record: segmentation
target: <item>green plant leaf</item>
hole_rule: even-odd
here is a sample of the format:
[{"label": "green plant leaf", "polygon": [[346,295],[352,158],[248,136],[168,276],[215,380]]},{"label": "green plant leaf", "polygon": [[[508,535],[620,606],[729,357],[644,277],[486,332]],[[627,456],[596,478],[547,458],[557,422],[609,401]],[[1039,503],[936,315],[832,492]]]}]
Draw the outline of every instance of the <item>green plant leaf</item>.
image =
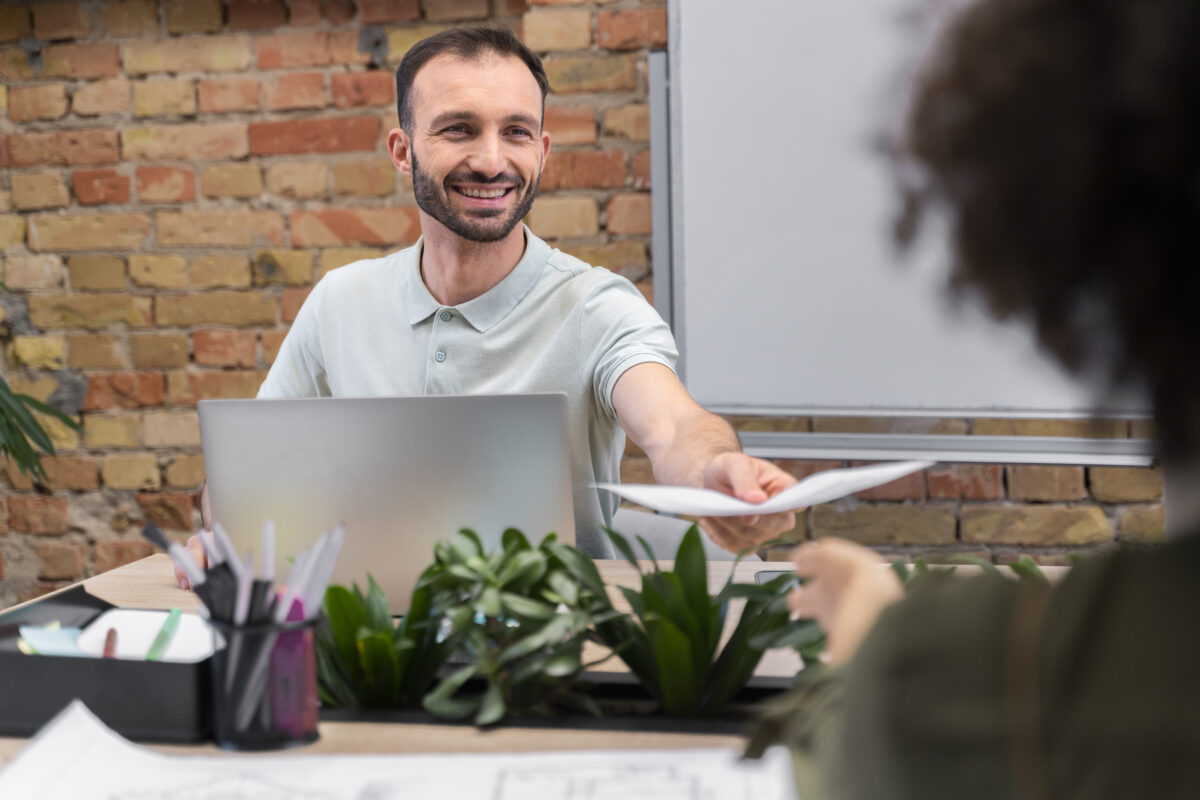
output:
[{"label": "green plant leaf", "polygon": [[518,616],[534,620],[542,620],[552,618],[555,614],[555,607],[551,605],[510,592],[500,592],[498,598],[505,609]]},{"label": "green plant leaf", "polygon": [[465,528],[459,530],[455,535],[451,537],[447,545],[452,554],[459,560],[464,562],[471,557],[481,557],[485,551],[478,536],[473,530]]},{"label": "green plant leaf", "polygon": [[605,528],[605,531],[616,548],[625,560],[641,575],[642,570],[634,552],[627,539],[613,529]]},{"label": "green plant leaf", "polygon": [[546,572],[548,566],[546,557],[542,552],[526,550],[517,553],[510,559],[498,573],[496,577],[497,584],[502,588],[512,591],[524,591],[542,579]]},{"label": "green plant leaf", "polygon": [[394,705],[398,697],[400,676],[397,655],[389,632],[373,632],[368,635],[360,636],[357,643],[364,674],[365,700],[371,707]]},{"label": "green plant leaf", "polygon": [[323,694],[322,701],[330,707],[356,707],[357,703],[354,691],[340,663],[340,657],[335,644],[327,635],[320,633],[315,637],[315,652],[320,682],[319,687]]},{"label": "green plant leaf", "polygon": [[502,614],[501,593],[495,586],[486,586],[483,589],[474,607],[478,613],[482,614],[486,617],[497,618]]},{"label": "green plant leaf", "polygon": [[560,678],[575,674],[581,669],[580,652],[577,647],[557,654],[549,659],[543,670],[546,675]]},{"label": "green plant leaf", "polygon": [[393,629],[392,615],[386,596],[370,574],[368,574],[368,586],[365,607],[367,621],[366,624],[375,632],[387,631],[389,639]]},{"label": "green plant leaf", "polygon": [[573,578],[582,584],[599,600],[607,597],[604,583],[593,560],[588,556],[575,548],[558,542],[551,542],[544,545],[564,567]]},{"label": "green plant leaf", "polygon": [[476,674],[477,668],[475,664],[469,664],[453,672],[441,681],[434,690],[424,696],[423,705],[430,713],[443,718],[457,719],[465,717],[475,711],[479,704],[478,699],[456,699],[452,696],[472,677]]},{"label": "green plant leaf", "polygon": [[360,673],[356,641],[358,630],[366,624],[366,612],[357,597],[340,585],[331,585],[326,590],[323,606],[335,647],[344,670],[351,680],[355,680]]},{"label": "green plant leaf", "polygon": [[503,718],[506,710],[506,706],[500,686],[491,683],[480,701],[478,712],[475,719],[475,724],[480,727],[492,724]]},{"label": "green plant leaf", "polygon": [[949,559],[953,562],[963,564],[976,566],[981,569],[984,573],[1002,578],[1002,574],[995,564],[988,560],[975,556],[956,556]]},{"label": "green plant leaf", "polygon": [[1039,566],[1032,558],[1027,555],[1022,555],[1018,560],[1008,565],[1010,570],[1022,580],[1033,581],[1049,585],[1049,580]]},{"label": "green plant leaf", "polygon": [[647,630],[653,651],[656,670],[656,684],[666,713],[675,716],[693,716],[698,710],[698,684],[693,671],[693,657],[691,644],[687,636],[668,619],[657,618],[647,621]]},{"label": "green plant leaf", "polygon": [[503,533],[501,539],[502,550],[506,552],[516,550],[532,550],[531,546],[528,540],[522,532],[514,528],[508,528]]},{"label": "green plant leaf", "polygon": [[579,602],[579,589],[577,584],[570,579],[565,571],[555,570],[546,575],[547,583],[552,591],[557,595],[569,606],[576,606]]}]

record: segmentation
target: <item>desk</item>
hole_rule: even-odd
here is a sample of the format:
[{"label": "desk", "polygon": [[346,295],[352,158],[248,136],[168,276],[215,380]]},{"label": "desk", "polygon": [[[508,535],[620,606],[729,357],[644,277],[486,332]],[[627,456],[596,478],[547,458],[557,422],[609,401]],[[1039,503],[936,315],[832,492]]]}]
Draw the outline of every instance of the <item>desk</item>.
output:
[{"label": "desk", "polygon": [[[366,754],[559,751],[602,749],[740,748],[745,744],[743,738],[731,735],[580,730],[568,728],[530,728],[512,724],[484,731],[465,725],[321,722],[319,741],[299,750],[284,751],[294,754]],[[201,605],[193,593],[177,588],[168,556],[158,554],[83,581],[86,591],[119,607],[155,609],[177,607],[192,613]],[[777,650],[765,657],[757,673],[768,675],[793,675],[799,665],[793,654]],[[635,585],[637,573],[624,561],[597,561],[607,584]],[[752,583],[757,570],[790,570],[790,563],[738,563],[734,573],[737,580]],[[158,752],[190,755],[226,753],[212,746],[147,745]],[[729,562],[709,562],[710,586],[718,586],[726,580],[733,564]],[[0,737],[0,757],[7,761],[17,756],[26,739]],[[620,668],[619,662],[609,668]]]}]

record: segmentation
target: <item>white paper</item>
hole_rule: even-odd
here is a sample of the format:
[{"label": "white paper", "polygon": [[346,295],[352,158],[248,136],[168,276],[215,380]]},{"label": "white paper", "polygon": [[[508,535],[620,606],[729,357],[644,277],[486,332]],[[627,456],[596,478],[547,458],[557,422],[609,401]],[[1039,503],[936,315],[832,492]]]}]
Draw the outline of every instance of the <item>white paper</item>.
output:
[{"label": "white paper", "polygon": [[723,749],[586,751],[543,753],[364,756],[292,755],[164,756],[130,743],[105,726],[76,700],[41,730],[0,776],[0,798],[119,798],[123,800],[216,800],[220,798],[255,798],[261,800],[397,800],[479,798],[497,800],[796,800],[788,753],[777,747],[759,761],[740,761],[738,751]]},{"label": "white paper", "polygon": [[827,502],[892,481],[933,465],[933,461],[905,461],[884,463],[867,466],[828,470],[811,475],[761,503],[749,503],[714,490],[700,488],[643,484],[597,483],[596,488],[607,490],[637,504],[663,513],[714,517],[745,516],[785,512]]}]

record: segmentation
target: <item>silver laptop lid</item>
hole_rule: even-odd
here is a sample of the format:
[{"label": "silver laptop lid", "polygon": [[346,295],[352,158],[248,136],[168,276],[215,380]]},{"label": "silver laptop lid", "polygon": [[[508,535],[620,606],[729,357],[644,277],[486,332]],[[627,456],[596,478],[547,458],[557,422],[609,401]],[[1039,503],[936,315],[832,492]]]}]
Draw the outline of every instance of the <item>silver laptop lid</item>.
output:
[{"label": "silver laptop lid", "polygon": [[213,515],[228,531],[239,551],[260,550],[261,525],[268,518],[276,523],[276,574],[280,583],[287,575],[288,560],[312,544],[321,533],[343,523],[347,535],[331,582],[364,587],[369,572],[385,592],[395,614],[406,611],[416,578],[433,560],[433,545],[463,527],[474,529],[489,546],[497,545],[505,528],[517,527],[535,542],[552,530],[564,541],[574,543],[571,469],[567,442],[565,394],[403,397],[399,398],[322,398],[200,401],[198,409],[207,479]]}]

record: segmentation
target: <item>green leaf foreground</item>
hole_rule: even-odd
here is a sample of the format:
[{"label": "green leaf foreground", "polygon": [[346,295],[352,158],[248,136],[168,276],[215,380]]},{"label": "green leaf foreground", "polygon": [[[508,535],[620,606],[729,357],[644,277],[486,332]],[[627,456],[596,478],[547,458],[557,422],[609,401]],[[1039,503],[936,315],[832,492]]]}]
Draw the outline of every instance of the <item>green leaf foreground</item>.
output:
[{"label": "green leaf foreground", "polygon": [[[762,586],[727,582],[715,596],[708,591],[708,566],[698,528],[692,527],[681,542],[672,570],[661,569],[645,541],[639,543],[653,565],[644,573],[631,544],[617,533],[609,531],[615,547],[641,574],[640,588],[614,587],[628,601],[631,611],[617,610],[593,559],[550,534],[535,546],[515,528],[504,532],[499,548],[488,554],[476,533],[464,529],[434,548],[435,562],[422,574],[413,595],[409,614],[394,625],[385,596],[369,575],[365,594],[359,587],[329,586],[324,603],[327,624],[316,640],[321,699],[327,706],[357,708],[423,708],[437,716],[455,719],[469,718],[482,727],[512,715],[548,715],[564,708],[600,714],[579,678],[592,664],[583,663],[583,644],[593,642],[622,659],[666,714],[681,716],[718,715],[749,679],[765,648],[811,642],[811,623],[789,623],[783,598],[792,581],[781,578]],[[724,647],[719,647],[730,604],[744,604],[743,612]],[[447,665],[452,653],[466,662],[452,670]]]}]

